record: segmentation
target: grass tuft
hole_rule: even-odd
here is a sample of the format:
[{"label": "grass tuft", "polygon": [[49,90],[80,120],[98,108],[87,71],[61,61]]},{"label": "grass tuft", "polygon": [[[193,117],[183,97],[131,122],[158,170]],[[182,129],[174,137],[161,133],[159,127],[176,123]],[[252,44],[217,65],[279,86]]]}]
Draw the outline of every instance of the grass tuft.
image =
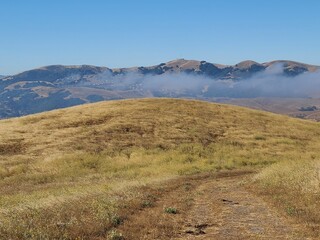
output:
[{"label": "grass tuft", "polygon": [[178,210],[174,207],[167,207],[164,209],[165,213],[172,214],[177,214],[178,212]]},{"label": "grass tuft", "polygon": [[320,213],[319,209],[320,199],[320,160],[313,160],[285,161],[270,166],[263,170],[255,177],[256,189],[259,193],[265,196],[273,202],[277,207],[290,216],[293,216],[305,225],[309,226],[315,236],[320,237]]}]

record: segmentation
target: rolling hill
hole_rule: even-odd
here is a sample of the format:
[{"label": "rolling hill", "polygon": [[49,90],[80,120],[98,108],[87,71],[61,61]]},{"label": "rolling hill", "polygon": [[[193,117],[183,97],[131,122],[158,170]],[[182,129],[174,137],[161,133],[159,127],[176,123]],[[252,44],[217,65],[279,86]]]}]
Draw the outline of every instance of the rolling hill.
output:
[{"label": "rolling hill", "polygon": [[[236,141],[242,142],[247,139],[249,145],[256,146],[266,141],[259,142],[255,141],[255,136],[263,136],[268,143],[268,135],[282,139],[292,139],[292,143],[298,144],[301,140],[306,146],[306,141],[312,143],[312,148],[316,147],[313,137],[317,136],[319,132],[317,128],[318,124],[314,124],[272,114],[242,108],[191,100],[157,99],[143,99],[141,100],[127,100],[104,102],[53,111],[19,118],[15,118],[1,121],[0,137],[2,158],[11,158],[11,153],[20,157],[34,159],[79,151],[99,152],[106,148],[121,148],[133,147],[170,149],[182,144],[197,143],[205,146],[222,141],[232,142],[236,145]],[[271,126],[276,123],[281,126]],[[287,129],[294,129],[293,133]],[[254,128],[251,123],[255,123]]]},{"label": "rolling hill", "polygon": [[[253,61],[244,61],[233,66],[215,64],[204,61],[180,59],[148,67],[141,67],[110,69],[111,68],[85,65],[77,66],[68,66],[56,65],[38,68],[0,79],[0,118],[9,118],[87,103],[106,100],[151,97],[172,97],[181,98],[212,99],[218,97],[238,98],[273,97],[281,96],[292,97],[290,91],[280,91],[270,90],[264,93],[261,89],[268,89],[264,85],[258,88],[253,86],[259,85],[259,80],[253,79],[269,76],[276,78],[285,77],[289,79],[308,73],[316,73],[320,67],[289,61],[275,61],[261,64]],[[309,97],[309,95],[301,90],[295,97]],[[245,83],[238,88],[234,87],[241,82]],[[273,81],[274,89],[277,89],[277,83]],[[249,79],[253,80],[250,84],[246,85]],[[272,69],[279,71],[276,75]]]},{"label": "rolling hill", "polygon": [[[320,144],[319,137],[320,131],[319,124],[274,114],[238,107],[192,100],[164,99],[142,99],[101,102],[0,121],[0,214],[2,221],[0,225],[0,238],[9,239],[47,238],[52,239],[63,236],[67,239],[75,239],[80,236],[84,239],[94,238],[101,239],[123,221],[116,212],[120,209],[135,210],[139,205],[144,192],[141,187],[157,183],[162,184],[170,179],[204,173],[213,173],[225,169],[237,169],[256,170],[274,163],[312,163],[319,154]],[[310,205],[313,198],[301,190],[301,196],[308,197]],[[296,200],[300,191],[293,191]],[[317,217],[317,210],[310,213]]]}]

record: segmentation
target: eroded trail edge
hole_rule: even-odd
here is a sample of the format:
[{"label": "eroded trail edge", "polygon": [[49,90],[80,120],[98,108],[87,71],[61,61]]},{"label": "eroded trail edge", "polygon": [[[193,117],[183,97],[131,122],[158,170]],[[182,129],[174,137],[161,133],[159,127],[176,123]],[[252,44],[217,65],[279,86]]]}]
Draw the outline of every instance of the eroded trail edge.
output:
[{"label": "eroded trail edge", "polygon": [[[287,219],[279,214],[276,210],[268,205],[263,199],[246,189],[245,183],[252,175],[250,172],[240,171],[235,172],[225,172],[214,175],[180,180],[175,183],[177,186],[166,192],[163,195],[152,208],[146,208],[136,214],[132,215],[124,225],[119,228],[123,233],[126,239],[174,239],[178,240],[185,239],[263,239],[308,239],[299,233],[299,226],[290,224]],[[170,214],[165,211],[169,207],[177,209],[178,214]]]}]

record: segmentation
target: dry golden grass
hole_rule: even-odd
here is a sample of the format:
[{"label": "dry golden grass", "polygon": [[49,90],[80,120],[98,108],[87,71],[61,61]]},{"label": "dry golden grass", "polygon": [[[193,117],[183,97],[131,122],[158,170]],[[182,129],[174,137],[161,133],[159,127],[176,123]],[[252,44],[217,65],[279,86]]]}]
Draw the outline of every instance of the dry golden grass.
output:
[{"label": "dry golden grass", "polygon": [[266,168],[255,176],[256,187],[256,191],[265,196],[274,204],[281,209],[288,215],[297,218],[302,223],[307,226],[316,237],[320,237],[320,212],[319,208],[320,204],[320,160],[311,160],[289,161],[280,162]]},{"label": "dry golden grass", "polygon": [[114,226],[114,218],[119,208],[119,204],[129,203],[141,195],[140,187],[148,184],[161,182],[181,176],[224,169],[245,168],[259,168],[280,161],[307,161],[318,156],[320,151],[319,124],[268,113],[238,107],[187,100],[165,99],[144,99],[140,100],[112,101],[86,105],[18,118],[0,121],[0,217],[0,238],[23,239],[50,239],[54,238],[67,239],[90,239],[106,237]]}]

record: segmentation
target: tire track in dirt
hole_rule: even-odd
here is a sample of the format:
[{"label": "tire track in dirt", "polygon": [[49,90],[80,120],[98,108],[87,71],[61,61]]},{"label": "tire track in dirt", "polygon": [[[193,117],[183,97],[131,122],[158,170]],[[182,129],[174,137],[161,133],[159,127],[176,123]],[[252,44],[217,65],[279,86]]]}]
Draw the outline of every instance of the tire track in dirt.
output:
[{"label": "tire track in dirt", "polygon": [[[200,239],[221,240],[244,240],[263,239],[283,240],[287,239],[294,240],[312,239],[304,237],[301,233],[299,225],[294,225],[270,206],[261,198],[257,196],[245,188],[244,183],[246,179],[252,177],[248,172],[238,171],[232,171],[219,173],[213,176],[202,177],[179,180],[174,187],[163,196],[159,200],[153,208],[145,209],[132,216],[120,229],[124,233],[125,239],[155,239],[196,240]],[[175,206],[179,209],[179,214],[166,214],[164,210],[166,206]],[[189,183],[187,191],[185,185]],[[133,234],[133,231],[138,233]]]},{"label": "tire track in dirt", "polygon": [[212,239],[223,240],[228,239],[232,240],[249,239],[303,239],[289,223],[274,210],[269,207],[262,199],[249,192],[242,186],[241,181],[244,177],[234,176],[235,177],[212,179],[214,180],[208,180],[199,186],[197,190],[198,195],[190,212],[183,230],[181,234],[177,239]]}]

